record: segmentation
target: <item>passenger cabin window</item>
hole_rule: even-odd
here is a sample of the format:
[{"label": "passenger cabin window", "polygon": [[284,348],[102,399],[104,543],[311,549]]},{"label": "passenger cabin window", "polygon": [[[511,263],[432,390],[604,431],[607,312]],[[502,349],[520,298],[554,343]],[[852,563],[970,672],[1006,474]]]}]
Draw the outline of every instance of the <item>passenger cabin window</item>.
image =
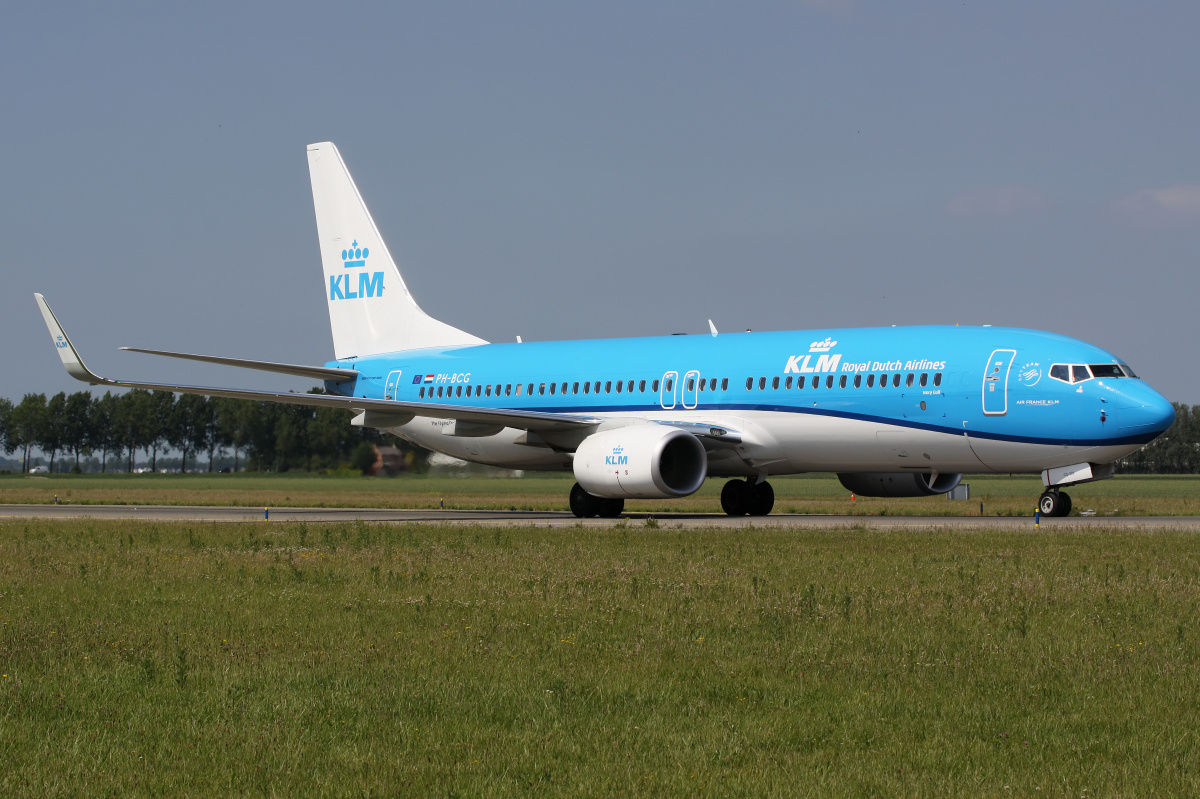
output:
[{"label": "passenger cabin window", "polygon": [[785,389],[791,389],[793,384],[793,378],[790,376],[788,376],[785,381]]},{"label": "passenger cabin window", "polygon": [[834,379],[832,374],[826,377],[826,388],[832,388]]},{"label": "passenger cabin window", "polygon": [[751,390],[753,385],[753,378],[749,376],[746,380],[746,388],[747,390]]},{"label": "passenger cabin window", "polygon": [[886,387],[888,383],[888,377],[887,373],[882,373],[880,376],[880,387]]},{"label": "passenger cabin window", "polygon": [[638,391],[644,393],[646,389],[646,381],[644,380],[639,381],[639,386]]},{"label": "passenger cabin window", "polygon": [[873,373],[868,375],[867,380],[867,387],[870,388],[874,387],[875,380],[875,376]]},{"label": "passenger cabin window", "polygon": [[517,384],[516,389],[516,396],[522,396],[524,388],[524,384]]},{"label": "passenger cabin window", "polygon": [[778,390],[780,384],[780,380],[778,376],[775,376],[772,381],[772,390]]},{"label": "passenger cabin window", "polygon": [[922,373],[920,377],[920,386],[925,387],[928,383],[928,373]]},{"label": "passenger cabin window", "polygon": [[561,385],[561,392],[563,395],[567,394],[568,388],[568,383],[564,381]]},{"label": "passenger cabin window", "polygon": [[897,372],[893,377],[893,387],[899,387],[901,380],[901,375]]},{"label": "passenger cabin window", "polygon": [[604,390],[606,394],[611,392],[612,385],[612,381],[606,381]]},{"label": "passenger cabin window", "polygon": [[854,386],[856,389],[861,387],[862,381],[862,374],[856,374],[854,378]]},{"label": "passenger cabin window", "polygon": [[634,382],[635,381],[631,380],[627,382],[627,391],[628,393],[632,393],[634,389]]},{"label": "passenger cabin window", "polygon": [[724,391],[728,389],[728,378],[723,378],[721,382],[721,390]]},{"label": "passenger cabin window", "polygon": [[551,383],[549,387],[550,389],[550,394],[553,395],[556,393],[556,389],[557,385],[556,383]]},{"label": "passenger cabin window", "polygon": [[590,388],[591,384],[590,381],[583,383],[583,390],[586,395],[590,392]]},{"label": "passenger cabin window", "polygon": [[623,381],[617,381],[616,384],[616,389],[619,394],[623,391]]},{"label": "passenger cabin window", "polygon": [[673,379],[667,379],[665,382],[665,391],[669,392],[673,392]]},{"label": "passenger cabin window", "polygon": [[765,390],[766,381],[766,377],[760,377],[758,384],[759,390]]},{"label": "passenger cabin window", "polygon": [[796,389],[803,389],[805,386],[805,377],[802,375],[796,378]]},{"label": "passenger cabin window", "polygon": [[915,378],[914,373],[908,373],[905,383],[906,383],[906,387],[912,387],[914,383]]},{"label": "passenger cabin window", "polygon": [[593,393],[600,394],[601,381],[595,381],[593,387]]},{"label": "passenger cabin window", "polygon": [[942,372],[937,372],[934,376],[933,386],[937,387],[940,386],[942,381]]},{"label": "passenger cabin window", "polygon": [[847,376],[844,374],[840,376],[839,383],[840,388],[847,388]]},{"label": "passenger cabin window", "polygon": [[659,381],[660,380],[656,379],[652,381],[652,386],[651,391],[656,394],[659,390]]},{"label": "passenger cabin window", "polygon": [[572,386],[572,394],[578,394],[580,386],[579,382],[574,382]]},{"label": "passenger cabin window", "polygon": [[420,398],[424,398],[425,392],[424,386],[419,389],[419,396]]},{"label": "passenger cabin window", "polygon": [[507,396],[511,395],[512,389],[512,384],[506,384],[505,387],[505,395]]}]

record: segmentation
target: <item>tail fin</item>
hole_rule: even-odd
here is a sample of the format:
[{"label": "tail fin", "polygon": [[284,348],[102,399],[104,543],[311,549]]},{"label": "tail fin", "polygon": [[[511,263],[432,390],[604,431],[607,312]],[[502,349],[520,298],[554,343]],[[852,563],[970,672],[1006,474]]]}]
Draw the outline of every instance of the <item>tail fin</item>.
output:
[{"label": "tail fin", "polygon": [[430,347],[476,345],[486,341],[430,317],[420,308],[409,292],[336,147],[330,141],[308,145],[308,158],[335,355],[339,359]]}]

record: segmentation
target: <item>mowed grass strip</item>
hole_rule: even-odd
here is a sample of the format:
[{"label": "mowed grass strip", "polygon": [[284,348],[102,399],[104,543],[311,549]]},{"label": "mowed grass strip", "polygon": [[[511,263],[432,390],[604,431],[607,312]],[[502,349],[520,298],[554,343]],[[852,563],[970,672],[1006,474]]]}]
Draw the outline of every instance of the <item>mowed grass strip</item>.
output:
[{"label": "mowed grass strip", "polygon": [[[567,497],[574,478],[567,474],[534,474],[521,477],[464,477],[411,475],[395,478],[249,473],[225,475],[0,475],[0,504],[45,504],[57,501],[73,504],[198,505],[407,508],[422,509],[436,508],[504,510],[568,510]],[[944,496],[912,498],[855,498],[831,475],[804,475],[771,479],[776,494],[775,513],[869,515],[977,516],[982,502],[985,515],[1032,515],[1043,486],[1037,476],[967,476],[972,492],[971,501],[950,501]],[[1122,475],[1110,480],[1070,487],[1075,513],[1091,509],[1099,515],[1200,515],[1200,475]],[[719,498],[725,479],[710,479],[696,495],[680,499],[628,501],[625,508],[631,513],[721,513]]]},{"label": "mowed grass strip", "polygon": [[599,529],[29,521],[0,525],[0,795],[563,795],[859,796],[864,795],[1196,795],[1200,790],[1200,614],[1200,539],[1189,533],[804,530],[683,531],[632,523]]}]

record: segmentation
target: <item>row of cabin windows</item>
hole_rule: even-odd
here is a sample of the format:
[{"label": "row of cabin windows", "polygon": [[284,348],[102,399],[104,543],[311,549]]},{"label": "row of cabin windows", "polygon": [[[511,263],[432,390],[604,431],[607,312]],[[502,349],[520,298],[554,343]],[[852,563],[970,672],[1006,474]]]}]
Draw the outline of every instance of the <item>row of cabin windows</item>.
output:
[{"label": "row of cabin windows", "polygon": [[[905,376],[900,373],[895,373],[890,376],[892,387],[900,387],[902,379],[907,387],[912,387],[916,382],[922,387],[929,385],[929,373],[922,373],[918,376],[914,373],[909,373]],[[880,389],[889,385],[889,373],[880,373],[878,383]],[[863,374],[854,374],[852,384],[854,388],[862,387],[864,380]],[[845,388],[851,383],[848,375],[843,374],[837,380],[838,387]],[[870,388],[876,386],[876,375],[872,373],[865,376],[866,387]],[[821,387],[821,375],[813,375],[809,384],[813,389]],[[795,377],[795,388],[804,389],[806,385],[806,376]],[[793,389],[793,376],[787,376],[782,383],[783,389]],[[825,388],[834,388],[835,375],[826,375],[825,380]],[[777,390],[781,388],[781,378],[777,376],[770,381],[771,388]],[[941,385],[942,373],[938,372],[933,375],[932,385],[936,387]],[[767,377],[759,377],[757,382],[759,391],[767,388]],[[752,390],[755,382],[753,376],[746,379],[746,390]]]},{"label": "row of cabin windows", "polygon": [[[613,381],[545,383],[536,384],[537,395],[576,394],[623,393],[646,393],[648,380]],[[520,384],[482,384],[450,386],[437,386],[436,398],[449,397],[487,397],[535,395],[535,383]],[[697,387],[697,377],[688,377],[687,391],[716,391],[718,383],[717,378],[700,379]],[[419,398],[435,398],[435,389],[431,386],[419,388]],[[659,393],[660,381],[656,379],[649,382],[649,390],[654,393]],[[668,378],[663,387],[668,392],[674,391],[674,379]],[[728,390],[728,377],[720,380],[720,390]]]}]

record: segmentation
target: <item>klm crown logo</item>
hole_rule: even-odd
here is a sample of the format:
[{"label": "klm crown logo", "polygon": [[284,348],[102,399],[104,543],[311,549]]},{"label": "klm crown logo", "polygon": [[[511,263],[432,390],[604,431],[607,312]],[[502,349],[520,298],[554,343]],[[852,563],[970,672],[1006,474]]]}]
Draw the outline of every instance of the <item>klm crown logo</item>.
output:
[{"label": "klm crown logo", "polygon": [[365,266],[369,251],[367,247],[359,248],[356,239],[349,249],[343,249],[341,255],[345,268],[360,267]]},{"label": "klm crown logo", "polygon": [[833,348],[838,342],[828,337],[823,341],[812,342],[810,346],[810,352],[827,352]]},{"label": "klm crown logo", "polygon": [[[371,273],[364,271],[358,273],[357,289],[352,285],[351,274],[343,273],[330,276],[329,281],[330,290],[329,297],[330,301],[350,299],[367,298],[382,296],[384,272],[380,271]],[[369,252],[368,247],[360,247],[355,238],[350,247],[341,251],[344,268],[365,268]]]}]

